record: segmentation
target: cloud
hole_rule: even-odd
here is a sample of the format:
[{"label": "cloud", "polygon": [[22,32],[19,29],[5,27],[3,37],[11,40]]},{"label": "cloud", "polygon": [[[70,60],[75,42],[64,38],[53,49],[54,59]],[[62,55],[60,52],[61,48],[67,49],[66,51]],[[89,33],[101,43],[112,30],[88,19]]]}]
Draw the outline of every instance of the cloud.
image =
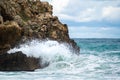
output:
[{"label": "cloud", "polygon": [[86,0],[82,1],[84,0],[73,0],[75,1],[71,0],[50,0],[52,1],[48,0],[41,0],[44,1],[49,1],[53,6],[54,15],[56,15],[62,20],[67,20],[79,22],[83,22],[98,21],[103,21],[103,20],[108,22],[109,20],[110,22],[115,21],[113,22],[120,20],[120,1],[118,0],[111,1],[107,0],[89,0],[91,1]]},{"label": "cloud", "polygon": [[119,28],[117,27],[96,27],[82,26],[81,27],[77,26],[73,26],[69,27],[69,34],[71,38],[112,38],[110,37],[115,38],[120,38],[119,34],[120,34]]},{"label": "cloud", "polygon": [[110,22],[114,21],[115,22],[119,20],[120,18],[120,7],[118,6],[120,3],[120,1],[116,0],[115,1],[111,1],[105,0],[107,1],[98,0],[100,1],[92,0],[90,1],[86,0],[82,1],[84,0],[73,0],[75,1],[69,0],[53,0],[50,2],[53,6],[54,10],[54,14],[58,16],[61,20],[69,20],[79,22],[83,22],[98,21],[105,21]]},{"label": "cloud", "polygon": [[108,6],[109,7],[104,7],[102,12],[102,16],[105,20],[114,22],[119,21],[120,21],[120,7],[116,7]]},{"label": "cloud", "polygon": [[110,38],[110,37],[115,38],[119,37],[120,38],[120,6],[120,0],[41,0],[44,1],[49,1],[53,6],[53,11],[54,15],[58,16],[60,20],[64,23],[68,24],[69,31],[70,37],[75,38],[77,37],[78,38]]},{"label": "cloud", "polygon": [[67,7],[69,4],[68,5],[69,1],[70,0],[40,0],[43,1],[47,1],[51,4],[53,5],[53,10],[54,14],[58,15],[58,14],[62,13],[62,10],[63,12],[66,8],[64,7]]},{"label": "cloud", "polygon": [[53,7],[53,11],[56,13],[54,14],[58,14],[65,10],[65,7],[68,5],[69,1],[70,0],[52,0],[50,3],[52,4],[54,8]]}]

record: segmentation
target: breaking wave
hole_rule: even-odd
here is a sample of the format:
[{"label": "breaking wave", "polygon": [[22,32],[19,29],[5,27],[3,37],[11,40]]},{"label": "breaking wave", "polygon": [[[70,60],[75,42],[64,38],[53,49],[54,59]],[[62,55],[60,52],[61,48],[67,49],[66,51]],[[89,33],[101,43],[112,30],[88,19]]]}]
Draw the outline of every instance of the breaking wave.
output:
[{"label": "breaking wave", "polygon": [[63,43],[59,43],[56,41],[49,40],[43,41],[33,40],[31,41],[30,41],[20,45],[19,46],[12,49],[8,51],[9,55],[10,53],[14,53],[20,51],[28,56],[39,58],[39,57],[43,59],[43,61],[55,62],[56,61],[61,61],[69,59],[72,57],[73,53],[71,53],[71,51],[69,47],[70,47],[70,45]]},{"label": "breaking wave", "polygon": [[[43,69],[38,69],[34,71],[36,72],[25,72],[24,74],[20,73],[19,74],[24,76],[24,79],[22,80],[28,80],[28,77],[32,79],[31,80],[66,80],[120,80],[120,67],[119,69],[120,63],[120,42],[116,41],[113,45],[113,40],[94,40],[95,39],[88,41],[90,40],[83,39],[85,40],[78,39],[78,42],[76,41],[79,46],[81,46],[81,53],[78,57],[78,55],[73,55],[76,53],[72,53],[69,47],[71,47],[68,45],[63,43],[61,44],[55,41],[48,40],[44,41],[33,40],[28,42],[8,51],[8,53],[14,53],[18,51],[21,51],[28,56],[33,56],[39,58],[37,57],[42,57],[44,62],[49,61],[50,63],[51,64],[47,67]],[[13,73],[0,73],[2,74],[1,77],[11,74]],[[17,74],[16,73],[16,77],[21,79],[21,77],[17,76]],[[9,79],[15,80],[17,80],[12,77]],[[4,78],[7,78],[5,77],[4,77],[3,80],[9,80]],[[106,46],[101,46],[101,45],[105,45]],[[30,75],[34,75],[34,77],[32,76]],[[97,41],[97,43],[95,42]],[[107,42],[109,41],[109,43]]]}]

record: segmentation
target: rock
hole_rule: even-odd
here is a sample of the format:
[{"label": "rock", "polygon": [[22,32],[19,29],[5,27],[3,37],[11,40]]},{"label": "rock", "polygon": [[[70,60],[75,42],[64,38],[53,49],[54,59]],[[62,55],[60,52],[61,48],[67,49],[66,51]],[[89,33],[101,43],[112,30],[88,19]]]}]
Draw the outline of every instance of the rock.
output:
[{"label": "rock", "polygon": [[[21,38],[21,31],[22,31],[21,27],[19,27],[19,25],[15,22],[14,21],[10,21],[10,22],[4,22],[5,23],[0,25],[0,45],[1,47],[0,47],[0,50],[8,49],[7,48],[10,49],[11,47],[14,47],[14,46],[17,43],[17,41],[19,41],[20,38]],[[9,47],[5,45],[9,45]],[[12,46],[10,47],[10,46]],[[3,46],[3,47],[2,47]],[[5,47],[6,46],[6,47]]]},{"label": "rock", "polygon": [[36,39],[40,40],[47,39],[55,40],[61,43],[66,43],[70,45],[71,45],[71,50],[76,53],[79,53],[79,48],[74,41],[75,40],[70,39],[68,33],[68,29],[66,24],[62,24],[59,20],[57,16],[53,16],[52,13],[52,5],[51,5],[47,2],[42,2],[39,0],[0,0],[0,70],[11,71],[20,70],[18,71],[25,70],[34,70],[38,68],[42,68],[48,65],[48,63],[44,65],[40,65],[41,58],[38,59],[33,57],[28,57],[24,54],[21,52],[17,52],[12,54],[8,54],[7,51],[12,48],[13,48],[19,44],[22,43],[26,42],[27,40]]},{"label": "rock", "polygon": [[29,57],[28,57],[24,54],[21,52],[15,52],[17,53],[7,54],[8,53],[0,55],[0,66],[1,64],[0,69],[2,71],[24,71],[22,70],[27,71],[33,71],[39,67],[41,68],[42,67],[38,64],[40,60],[39,58]]},{"label": "rock", "polygon": [[0,24],[3,24],[3,18],[0,14]]}]

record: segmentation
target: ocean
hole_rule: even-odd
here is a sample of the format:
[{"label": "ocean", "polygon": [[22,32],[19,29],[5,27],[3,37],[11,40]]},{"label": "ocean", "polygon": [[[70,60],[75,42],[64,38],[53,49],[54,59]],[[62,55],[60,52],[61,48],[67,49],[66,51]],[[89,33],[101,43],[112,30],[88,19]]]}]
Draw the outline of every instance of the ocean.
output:
[{"label": "ocean", "polygon": [[[0,80],[120,80],[120,39],[74,39],[78,46],[80,46],[80,54],[79,56],[74,53],[70,52],[69,48],[68,48],[69,46],[65,44],[59,44],[58,42],[49,40],[40,42],[36,40],[34,40],[25,44],[20,45],[20,46],[10,50],[9,53],[19,51],[25,52],[27,56],[32,56],[37,57],[42,56],[43,60],[43,64],[45,62],[50,62],[50,65],[47,67],[43,69],[38,69],[32,72],[25,71],[7,72],[0,72]],[[34,52],[35,54],[32,53]]]}]

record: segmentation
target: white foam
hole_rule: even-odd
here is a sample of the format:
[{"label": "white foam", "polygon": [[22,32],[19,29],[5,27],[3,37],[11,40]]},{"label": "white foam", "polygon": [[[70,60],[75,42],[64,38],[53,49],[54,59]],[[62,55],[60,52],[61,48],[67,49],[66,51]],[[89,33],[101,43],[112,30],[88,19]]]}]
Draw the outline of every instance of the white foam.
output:
[{"label": "white foam", "polygon": [[30,41],[24,44],[22,44],[18,47],[16,47],[8,51],[9,54],[14,53],[20,51],[21,51],[28,56],[32,56],[38,58],[40,57],[47,61],[62,60],[70,58],[72,54],[69,49],[69,46],[65,44],[61,43],[63,44],[61,44],[56,41],[49,40],[43,41],[34,40]]}]

